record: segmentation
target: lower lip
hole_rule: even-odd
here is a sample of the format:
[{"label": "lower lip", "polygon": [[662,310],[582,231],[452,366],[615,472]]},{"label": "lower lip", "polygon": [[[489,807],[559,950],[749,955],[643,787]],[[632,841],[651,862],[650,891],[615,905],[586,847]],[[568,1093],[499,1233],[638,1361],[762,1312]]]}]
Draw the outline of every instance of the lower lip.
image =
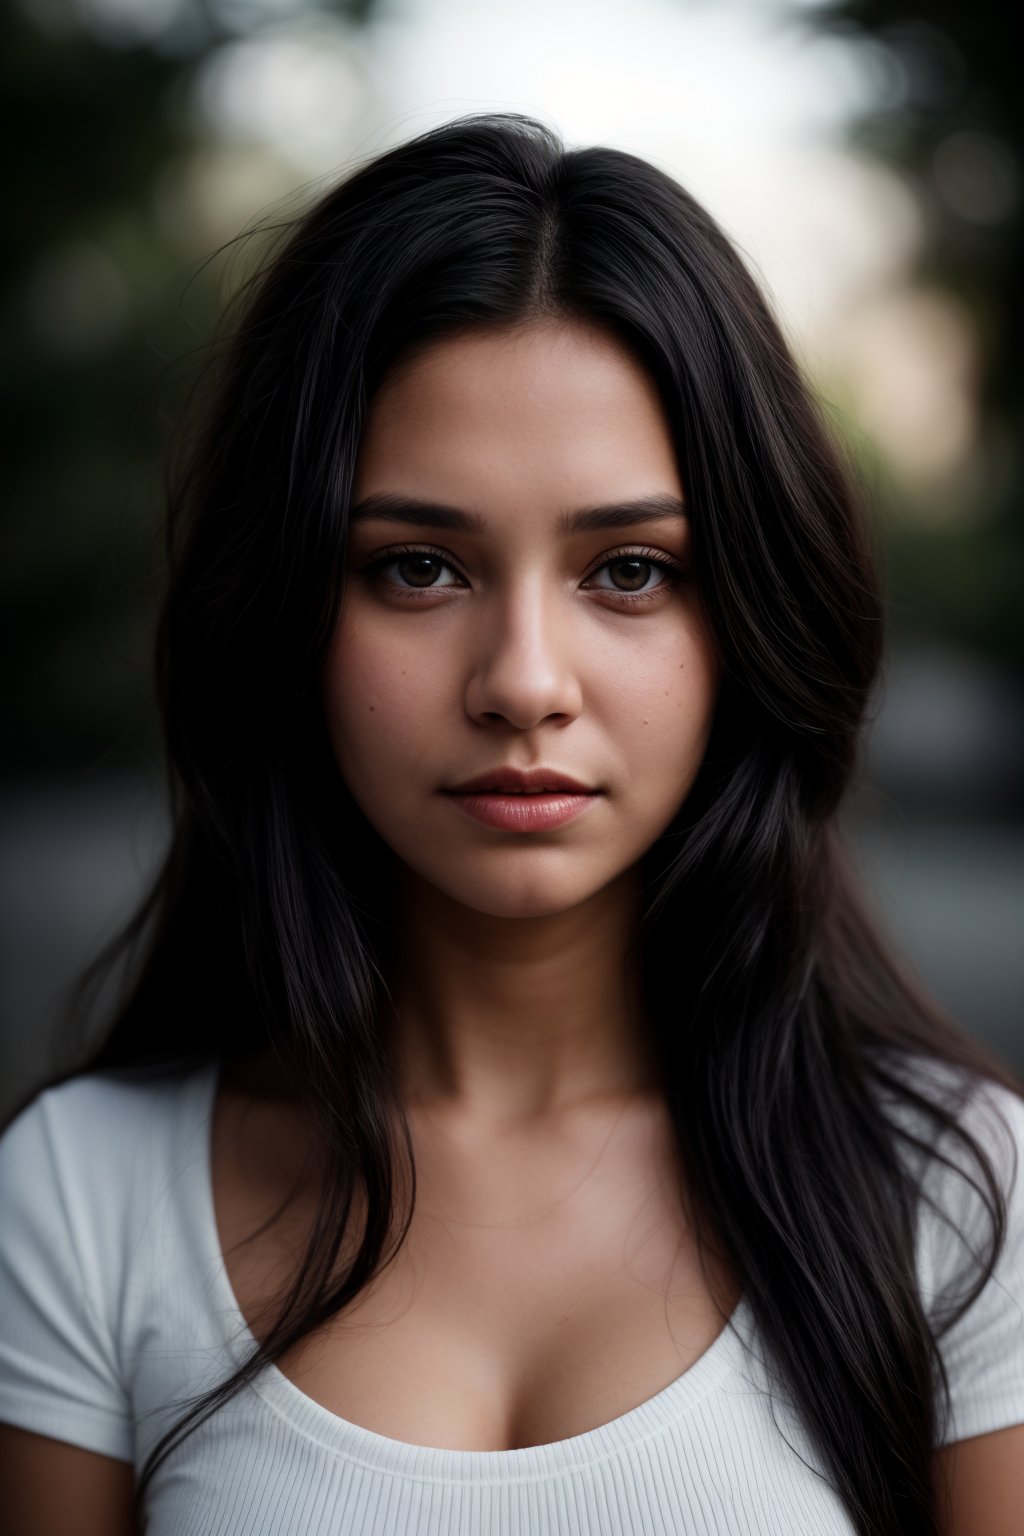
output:
[{"label": "lower lip", "polygon": [[461,810],[486,825],[498,829],[523,832],[550,829],[568,823],[599,799],[599,792],[583,794],[558,792],[531,794],[473,793],[449,793],[450,797]]}]

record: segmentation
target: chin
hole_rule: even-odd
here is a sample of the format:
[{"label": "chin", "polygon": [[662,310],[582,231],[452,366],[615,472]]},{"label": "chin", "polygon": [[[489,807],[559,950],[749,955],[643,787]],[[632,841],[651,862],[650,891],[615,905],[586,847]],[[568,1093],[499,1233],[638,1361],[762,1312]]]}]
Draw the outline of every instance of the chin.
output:
[{"label": "chin", "polygon": [[553,917],[577,907],[597,894],[609,881],[600,879],[593,881],[568,880],[553,874],[501,878],[500,873],[489,879],[470,878],[463,882],[452,880],[450,866],[441,880],[433,880],[428,873],[419,877],[450,900],[472,912],[491,917],[513,919],[536,919]]}]

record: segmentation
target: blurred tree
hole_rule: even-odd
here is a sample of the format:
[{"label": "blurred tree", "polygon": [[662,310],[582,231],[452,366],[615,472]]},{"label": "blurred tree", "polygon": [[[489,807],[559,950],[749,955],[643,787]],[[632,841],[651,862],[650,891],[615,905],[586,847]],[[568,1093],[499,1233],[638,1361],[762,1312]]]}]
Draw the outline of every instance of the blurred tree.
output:
[{"label": "blurred tree", "polygon": [[887,559],[895,628],[925,629],[964,643],[1024,675],[1024,376],[1018,364],[1024,343],[1024,104],[1014,10],[998,0],[928,0],[827,0],[808,18],[811,24],[840,34],[865,53],[878,82],[877,105],[853,126],[852,142],[893,166],[911,185],[924,217],[924,242],[915,277],[921,284],[951,294],[971,317],[979,350],[980,434],[969,472],[951,492],[962,503],[956,513],[931,522],[897,506],[887,525]]},{"label": "blurred tree", "polygon": [[[211,268],[195,269],[205,250],[189,250],[163,192],[172,176],[204,149],[204,129],[193,106],[193,89],[204,60],[221,44],[268,23],[318,10],[306,0],[202,0],[21,0],[0,10],[0,93],[6,161],[6,238],[0,253],[0,310],[6,344],[0,368],[0,404],[7,433],[0,507],[0,683],[5,703],[4,774],[81,773],[100,760],[112,767],[136,764],[154,750],[156,728],[149,670],[152,617],[161,575],[161,465],[168,429],[190,383],[189,355],[208,339],[224,301]],[[318,9],[352,24],[369,20],[374,0],[336,0]]]},{"label": "blurred tree", "polygon": [[[194,108],[203,66],[226,42],[318,12],[356,26],[373,19],[377,0],[17,0],[15,0],[0,13],[0,85],[7,166],[7,237],[0,258],[0,301],[6,346],[0,366],[0,395],[7,432],[0,537],[0,670],[5,702],[5,774],[81,773],[98,762],[123,767],[151,754],[156,732],[149,671],[150,635],[161,578],[161,465],[167,437],[192,376],[191,356],[210,336],[224,299],[213,268],[195,267],[210,245],[201,228],[189,234],[168,186],[206,153],[209,132]],[[858,141],[911,177],[926,212],[929,237],[920,276],[959,295],[970,308],[983,346],[984,440],[971,517],[930,526],[908,516],[889,519],[889,564],[897,614],[1024,666],[1021,583],[1024,560],[1024,455],[1017,432],[1023,387],[1015,362],[1022,338],[1021,231],[1022,104],[1005,14],[996,0],[919,7],[886,0],[825,0],[810,23],[840,31],[882,68],[885,100],[857,129]]]}]

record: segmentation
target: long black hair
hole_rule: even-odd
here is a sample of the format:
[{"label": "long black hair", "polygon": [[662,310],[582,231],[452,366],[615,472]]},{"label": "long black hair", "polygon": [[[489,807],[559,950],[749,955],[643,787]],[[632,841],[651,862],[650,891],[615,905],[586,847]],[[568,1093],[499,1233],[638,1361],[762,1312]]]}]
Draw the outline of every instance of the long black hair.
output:
[{"label": "long black hair", "polygon": [[[643,902],[634,941],[660,1073],[697,1215],[712,1218],[776,1367],[860,1536],[936,1536],[933,1458],[949,1396],[935,1331],[919,1296],[913,1246],[921,1183],[900,1148],[958,1135],[976,1161],[992,1222],[992,1250],[965,1290],[961,1313],[989,1278],[1005,1234],[1006,1207],[996,1170],[957,1116],[972,1086],[988,1080],[1021,1091],[1008,1068],[942,1015],[889,952],[862,901],[837,827],[883,655],[878,563],[849,469],[754,280],[714,220],[684,188],[640,157],[604,146],[568,150],[550,128],[517,113],[458,118],[363,163],[292,222],[236,302],[241,313],[221,337],[168,481],[168,585],[157,628],[156,675],[167,753],[172,835],[164,864],[132,920],[82,976],[79,998],[123,961],[121,995],[103,1033],[56,1082],[90,1069],[159,1075],[270,1050],[323,1145],[325,1173],[316,1220],[298,1275],[253,1357],[168,1429],[141,1471],[139,1495],[172,1447],[262,1368],[357,1296],[406,1238],[415,1196],[415,1165],[382,1020],[395,946],[393,858],[345,790],[327,740],[317,680],[342,602],[349,495],[366,407],[388,370],[419,348],[473,327],[512,327],[550,316],[604,327],[650,371],[670,423],[693,526],[696,584],[724,670],[706,760],[676,820],[643,857]],[[930,1091],[909,1066],[922,1061],[952,1066],[955,1092]],[[885,1107],[887,1098],[922,1115],[931,1134],[913,1134]],[[338,1273],[339,1252],[359,1208],[360,1245]]]}]

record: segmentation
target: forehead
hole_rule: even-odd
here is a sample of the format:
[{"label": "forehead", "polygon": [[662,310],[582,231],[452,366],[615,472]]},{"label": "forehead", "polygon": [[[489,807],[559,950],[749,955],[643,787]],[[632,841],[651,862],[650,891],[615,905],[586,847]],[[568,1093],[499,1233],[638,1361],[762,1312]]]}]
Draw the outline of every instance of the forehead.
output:
[{"label": "forehead", "polygon": [[560,504],[607,502],[657,492],[682,494],[675,449],[665,412],[652,379],[626,347],[600,328],[558,321],[519,330],[469,331],[430,345],[392,371],[371,400],[356,466],[355,500],[384,489],[468,504],[501,500],[514,490],[517,502],[554,494]]}]

